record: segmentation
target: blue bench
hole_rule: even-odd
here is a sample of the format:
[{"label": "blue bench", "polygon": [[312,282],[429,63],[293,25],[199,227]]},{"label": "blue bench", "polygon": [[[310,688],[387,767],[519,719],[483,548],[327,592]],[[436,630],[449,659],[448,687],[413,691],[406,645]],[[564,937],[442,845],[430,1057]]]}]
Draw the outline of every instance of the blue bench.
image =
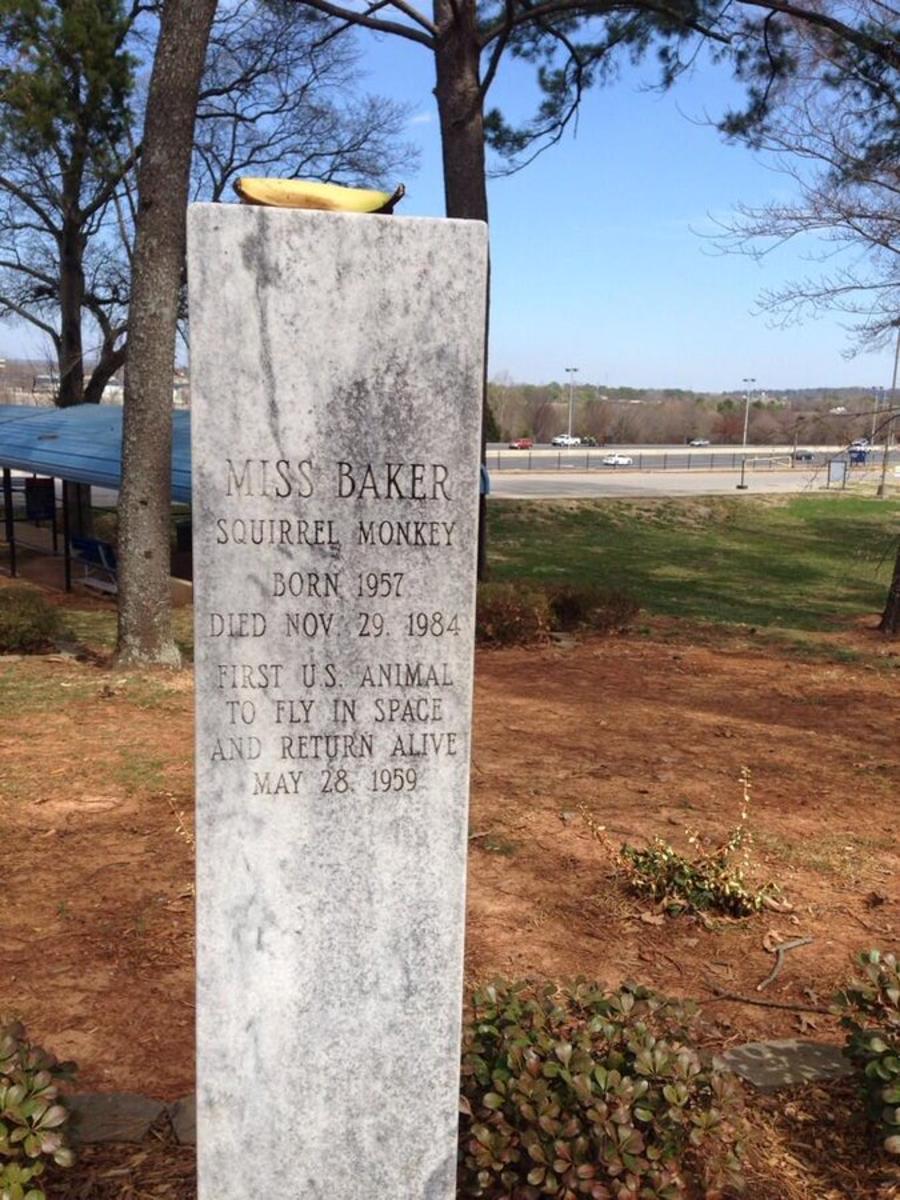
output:
[{"label": "blue bench", "polygon": [[70,537],[70,543],[72,552],[75,559],[83,568],[82,582],[87,586],[109,594],[117,594],[117,562],[114,548],[108,543],[95,538],[81,537]]}]

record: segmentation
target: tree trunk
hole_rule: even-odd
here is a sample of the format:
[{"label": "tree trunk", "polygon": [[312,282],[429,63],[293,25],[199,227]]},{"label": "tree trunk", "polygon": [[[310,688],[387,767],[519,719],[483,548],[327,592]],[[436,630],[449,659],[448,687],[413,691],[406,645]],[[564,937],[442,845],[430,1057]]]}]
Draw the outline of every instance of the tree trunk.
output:
[{"label": "tree trunk", "polygon": [[197,99],[216,0],[165,0],[148,96],[138,188],[138,204],[125,379],[123,446],[123,482],[119,506],[119,618],[117,658],[120,662],[176,666],[181,660],[171,634],[170,561],[170,512],[173,379],[180,280],[185,249],[185,221]]},{"label": "tree trunk", "polygon": [[458,0],[455,12],[450,0],[435,0],[434,16],[439,32],[435,54],[436,76],[435,92],[441,128],[446,213],[448,217],[488,221],[486,182],[483,100],[480,89],[480,52],[477,40],[475,0]]},{"label": "tree trunk", "polygon": [[[60,311],[60,332],[57,348],[59,380],[56,404],[63,408],[82,404],[84,399],[84,373],[82,323],[85,283],[84,274],[84,258],[85,242],[78,208],[82,183],[83,169],[80,154],[73,150],[72,161],[63,176],[64,219],[58,242],[59,252],[59,278],[58,299]],[[94,532],[91,487],[87,484],[70,484],[70,533],[75,536],[92,537]]]},{"label": "tree trunk", "polygon": [[97,404],[101,403],[104,389],[110,380],[126,361],[126,348],[124,344],[120,347],[114,348],[105,341],[99,359],[92,372],[84,391],[84,403],[90,403]]},{"label": "tree trunk", "polygon": [[[59,297],[60,319],[59,358],[59,395],[55,402],[62,408],[69,408],[74,404],[82,403],[84,395],[84,352],[82,344],[82,308],[84,304],[84,241],[75,217],[66,218],[59,241]],[[78,202],[72,198],[70,205]]]},{"label": "tree trunk", "polygon": [[888,637],[900,637],[900,545],[898,545],[892,580],[889,590],[884,611],[878,629]]},{"label": "tree trunk", "polygon": [[[436,75],[435,93],[440,119],[446,217],[488,221],[484,127],[484,106],[480,83],[480,51],[477,40],[476,0],[434,0],[434,19],[439,32],[435,53]],[[481,441],[482,464],[486,459],[487,371],[487,354],[489,326],[490,272],[489,266],[485,315],[485,341]],[[481,493],[479,503],[477,573],[479,581],[486,577],[486,497]]]}]

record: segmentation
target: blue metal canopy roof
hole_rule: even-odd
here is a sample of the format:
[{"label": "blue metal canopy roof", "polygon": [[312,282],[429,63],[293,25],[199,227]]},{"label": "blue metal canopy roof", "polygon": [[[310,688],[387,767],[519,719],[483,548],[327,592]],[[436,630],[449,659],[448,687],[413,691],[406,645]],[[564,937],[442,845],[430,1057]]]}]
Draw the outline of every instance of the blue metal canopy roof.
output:
[{"label": "blue metal canopy roof", "polygon": [[[88,404],[64,408],[51,408],[24,406],[0,406],[0,467],[7,467],[75,482],[118,489],[121,485],[122,407]],[[189,503],[191,498],[190,412],[173,410],[172,499]]]}]

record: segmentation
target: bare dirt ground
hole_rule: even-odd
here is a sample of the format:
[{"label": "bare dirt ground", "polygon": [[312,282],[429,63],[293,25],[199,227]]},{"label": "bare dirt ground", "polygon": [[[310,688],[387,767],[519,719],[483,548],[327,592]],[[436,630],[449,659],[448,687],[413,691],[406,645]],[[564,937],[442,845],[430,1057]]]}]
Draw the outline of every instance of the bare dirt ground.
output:
[{"label": "bare dirt ground", "polygon": [[[752,996],[773,964],[761,941],[771,928],[789,938],[811,934],[814,945],[797,951],[765,997],[803,1003],[808,988],[824,998],[846,974],[848,954],[854,947],[898,941],[900,930],[896,820],[900,760],[895,677],[829,663],[814,665],[735,648],[729,650],[626,637],[593,641],[567,650],[493,652],[479,657],[472,830],[490,835],[473,841],[468,943],[472,973],[587,975],[613,982],[630,977],[674,993],[702,998],[715,988]],[[751,828],[757,841],[752,855],[757,881],[775,881],[795,908],[791,915],[769,913],[747,922],[668,919],[662,927],[646,923],[649,906],[631,899],[616,876],[605,839],[592,836],[600,825],[612,842],[642,845],[655,835],[687,850],[686,830],[695,830],[711,847],[740,822],[742,765],[752,768]],[[709,1009],[725,1038],[796,1032],[796,1017],[755,1007],[718,1004]]]},{"label": "bare dirt ground", "polygon": [[[805,661],[746,639],[690,632],[659,620],[637,633],[558,646],[477,653],[467,946],[468,982],[495,975],[637,981],[703,1001],[706,1043],[715,1048],[758,1037],[797,1035],[819,1040],[841,1040],[832,1017],[723,1000],[717,992],[812,1008],[823,1008],[860,948],[897,949],[900,936],[897,696],[900,674],[865,624],[834,640],[861,655],[857,662]],[[80,1064],[78,1090],[130,1090],[172,1100],[193,1088],[192,687],[191,673],[130,675],[94,662],[54,657],[0,659],[0,813],[3,903],[0,909],[0,1010],[20,1014],[36,1041]],[[656,834],[684,850],[690,829],[712,846],[740,819],[742,766],[751,767],[754,879],[776,882],[794,909],[741,921],[664,918],[627,892],[610,849],[627,842],[642,846]],[[822,1200],[897,1195],[882,1177],[843,1160],[862,1145],[843,1086],[756,1105],[759,1139],[751,1196]],[[90,1151],[65,1186],[70,1197],[186,1197],[191,1194],[189,1152],[171,1150],[158,1174],[146,1154],[129,1174],[109,1175],[108,1151]],[[761,996],[756,989],[774,964],[762,941],[772,929],[784,939],[810,935],[814,942],[786,956],[783,970]]]}]

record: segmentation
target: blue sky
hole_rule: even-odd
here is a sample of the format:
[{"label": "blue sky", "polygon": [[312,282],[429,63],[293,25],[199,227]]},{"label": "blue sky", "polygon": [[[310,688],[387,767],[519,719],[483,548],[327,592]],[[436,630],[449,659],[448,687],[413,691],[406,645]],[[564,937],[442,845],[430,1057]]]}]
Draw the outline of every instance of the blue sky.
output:
[{"label": "blue sky", "polygon": [[[838,386],[890,386],[892,350],[846,360],[841,354],[849,343],[838,318],[830,317],[781,330],[753,312],[759,292],[816,270],[808,255],[820,244],[786,246],[760,263],[743,256],[717,254],[702,233],[713,231],[713,218],[727,216],[738,202],[753,204],[791,195],[790,181],[743,148],[728,145],[702,121],[704,113],[719,114],[737,93],[724,72],[705,68],[664,96],[647,89],[653,66],[625,69],[619,82],[594,90],[585,100],[576,131],[515,176],[493,179],[489,186],[493,281],[490,374],[532,383],[563,379],[565,366],[578,366],[578,379],[608,385],[665,386],[721,391],[741,388],[744,377],[754,377],[759,388]],[[423,153],[419,172],[407,180],[409,194],[398,211],[411,215],[443,215],[439,141],[430,57],[425,48],[380,35],[362,35],[371,89],[410,103],[414,112],[407,132]],[[513,114],[527,115],[535,95],[530,67],[514,63],[500,78],[490,100]]]},{"label": "blue sky", "polygon": [[[836,316],[781,330],[753,312],[759,292],[815,270],[800,246],[786,245],[760,263],[742,256],[718,254],[701,234],[712,230],[712,216],[727,216],[739,201],[752,204],[790,195],[790,182],[742,147],[730,146],[701,122],[705,112],[719,114],[735,94],[726,73],[703,67],[666,95],[647,90],[653,67],[624,70],[619,81],[589,93],[576,129],[519,174],[490,182],[493,295],[489,368],[491,376],[537,383],[565,379],[565,366],[578,367],[578,379],[603,385],[664,386],[719,391],[741,389],[744,377],[755,378],[757,388],[890,385],[891,350],[845,360],[847,337]],[[407,135],[422,151],[419,171],[406,177],[408,194],[398,212],[409,215],[443,216],[441,165],[431,57],[423,46],[361,31],[358,35],[369,90],[409,104]],[[512,115],[526,116],[535,97],[531,67],[515,63],[502,70],[489,99]],[[41,354],[41,348],[19,325],[0,329],[0,354]]]}]

